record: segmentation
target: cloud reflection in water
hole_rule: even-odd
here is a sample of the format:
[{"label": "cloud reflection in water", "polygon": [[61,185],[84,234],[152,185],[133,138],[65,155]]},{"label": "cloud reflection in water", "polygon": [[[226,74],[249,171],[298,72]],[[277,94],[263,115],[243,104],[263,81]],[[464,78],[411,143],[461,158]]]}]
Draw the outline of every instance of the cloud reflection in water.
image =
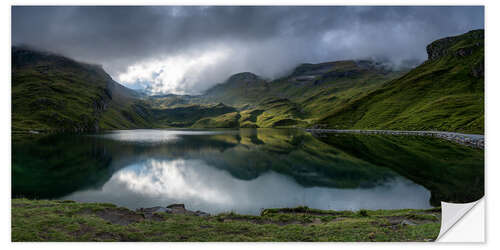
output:
[{"label": "cloud reflection in water", "polygon": [[217,213],[228,211],[233,211],[246,214],[258,214],[262,208],[281,207],[293,207],[301,205],[322,209],[346,210],[371,209],[424,208],[429,208],[430,192],[424,188],[407,180],[397,178],[382,185],[372,188],[343,189],[322,187],[304,187],[295,182],[292,178],[271,171],[251,180],[243,180],[235,178],[226,171],[215,168],[200,160],[174,159],[176,160],[150,159],[129,166],[115,173],[109,181],[99,190],[92,190],[78,191],[63,198],[72,200],[94,202],[109,202],[130,208],[164,206],[174,203],[185,203],[188,209]]},{"label": "cloud reflection in water", "polygon": [[157,144],[173,142],[180,139],[181,136],[192,135],[213,135],[220,134],[235,133],[236,131],[227,130],[215,131],[210,131],[178,130],[171,130],[149,129],[137,129],[135,130],[115,130],[108,133],[95,135],[93,136],[124,142],[129,142],[139,144]]}]

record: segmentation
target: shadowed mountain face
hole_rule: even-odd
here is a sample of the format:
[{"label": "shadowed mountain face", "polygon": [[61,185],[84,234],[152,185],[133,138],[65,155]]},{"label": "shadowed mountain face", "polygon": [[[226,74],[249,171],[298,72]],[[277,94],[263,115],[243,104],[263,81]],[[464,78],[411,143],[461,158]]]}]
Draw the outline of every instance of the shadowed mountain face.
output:
[{"label": "shadowed mountain face", "polygon": [[[189,197],[195,194],[204,194],[193,198],[192,202],[204,200],[211,204],[232,197],[268,197],[261,192],[276,195],[275,191],[287,192],[294,190],[307,193],[308,199],[314,200],[327,194],[335,196],[323,199],[326,202],[356,204],[360,202],[367,207],[380,208],[380,200],[375,199],[357,200],[365,195],[393,201],[400,199],[404,206],[413,206],[405,201],[424,199],[424,203],[417,206],[438,206],[440,201],[457,202],[469,202],[482,198],[484,181],[484,155],[483,151],[449,143],[435,138],[370,135],[350,135],[346,134],[313,136],[301,130],[291,129],[242,129],[234,130],[128,130],[88,135],[54,135],[31,140],[19,140],[13,143],[12,188],[14,197],[55,198],[87,199],[91,196],[100,201],[122,203],[134,207],[144,206],[145,202],[153,207],[160,197],[181,195],[178,199]],[[119,192],[108,191],[119,187]],[[124,193],[123,197],[116,197],[118,193]],[[431,195],[425,195],[425,190],[429,190]],[[342,205],[341,209],[351,209]],[[180,200],[168,200],[173,203]],[[231,189],[221,184],[226,183]],[[301,200],[292,202],[307,202]]]},{"label": "shadowed mountain face", "polygon": [[266,127],[301,127],[416,130],[439,130],[484,134],[484,30],[475,30],[459,36],[440,39],[427,46],[429,60],[412,70],[395,70],[376,62],[364,60],[353,60],[299,65],[289,75],[272,81],[249,72],[237,73],[200,96],[174,95],[143,96],[114,82],[100,67],[77,62],[61,56],[16,47],[12,49],[12,122],[14,131],[37,130],[59,130],[82,131],[103,129],[184,127],[207,128]]}]

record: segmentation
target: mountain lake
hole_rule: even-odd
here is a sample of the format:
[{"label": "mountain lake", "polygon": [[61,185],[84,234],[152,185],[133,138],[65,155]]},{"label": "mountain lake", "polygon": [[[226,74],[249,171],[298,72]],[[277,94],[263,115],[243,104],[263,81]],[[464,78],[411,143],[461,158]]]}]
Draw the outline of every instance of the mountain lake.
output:
[{"label": "mountain lake", "polygon": [[132,209],[182,203],[190,210],[199,210],[213,214],[231,211],[242,214],[259,214],[262,209],[269,208],[307,206],[312,208],[338,210],[425,208],[440,206],[440,201],[457,202],[469,202],[482,198],[484,191],[484,151],[431,137],[394,135],[328,134],[313,135],[302,129],[215,129],[211,130],[173,129],[143,129],[139,130],[120,130],[89,134],[57,134],[14,139],[12,145],[12,196],[18,197],[112,203]]}]

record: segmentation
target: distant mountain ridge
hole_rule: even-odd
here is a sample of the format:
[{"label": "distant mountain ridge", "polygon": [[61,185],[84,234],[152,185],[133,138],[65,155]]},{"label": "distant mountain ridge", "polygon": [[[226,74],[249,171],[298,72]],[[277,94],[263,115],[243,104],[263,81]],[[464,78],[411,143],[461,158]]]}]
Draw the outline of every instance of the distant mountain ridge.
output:
[{"label": "distant mountain ridge", "polygon": [[224,82],[216,85],[201,95],[166,95],[146,96],[117,83],[99,66],[85,64],[57,55],[16,47],[12,48],[12,89],[13,111],[12,120],[13,130],[63,130],[80,131],[104,129],[178,127],[216,128],[223,127],[300,127],[379,129],[441,130],[476,133],[484,133],[484,30],[475,30],[462,35],[440,39],[427,46],[428,60],[412,70],[396,70],[381,63],[368,60],[351,60],[299,65],[287,76],[270,81],[250,72],[243,72],[231,76]]},{"label": "distant mountain ridge", "polygon": [[298,65],[289,76],[270,81],[250,72],[243,72],[232,75],[224,82],[216,85],[202,95],[196,96],[164,95],[151,97],[151,106],[169,109],[188,105],[202,105],[222,103],[236,107],[235,111],[219,116],[208,116],[191,125],[197,127],[213,128],[220,127],[306,127],[312,124],[333,105],[345,101],[349,97],[360,94],[367,89],[373,88],[404,73],[406,71],[394,71],[379,63],[366,60],[348,60],[342,61]]}]

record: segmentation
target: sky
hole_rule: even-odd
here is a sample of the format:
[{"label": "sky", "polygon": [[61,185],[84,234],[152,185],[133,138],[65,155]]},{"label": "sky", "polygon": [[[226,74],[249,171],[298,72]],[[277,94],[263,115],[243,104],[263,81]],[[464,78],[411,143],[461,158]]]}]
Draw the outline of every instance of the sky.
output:
[{"label": "sky", "polygon": [[146,89],[154,94],[199,94],[218,83],[225,81],[230,75],[240,72],[252,72],[267,79],[279,78],[290,72],[299,64],[354,59],[369,59],[386,62],[395,67],[412,65],[427,59],[426,45],[439,38],[461,34],[474,29],[484,28],[484,8],[479,6],[412,6],[408,7],[378,6],[239,6],[90,6],[13,6],[12,11],[12,45],[26,45],[43,50],[61,54],[79,61],[102,65],[115,81],[133,89]]}]

